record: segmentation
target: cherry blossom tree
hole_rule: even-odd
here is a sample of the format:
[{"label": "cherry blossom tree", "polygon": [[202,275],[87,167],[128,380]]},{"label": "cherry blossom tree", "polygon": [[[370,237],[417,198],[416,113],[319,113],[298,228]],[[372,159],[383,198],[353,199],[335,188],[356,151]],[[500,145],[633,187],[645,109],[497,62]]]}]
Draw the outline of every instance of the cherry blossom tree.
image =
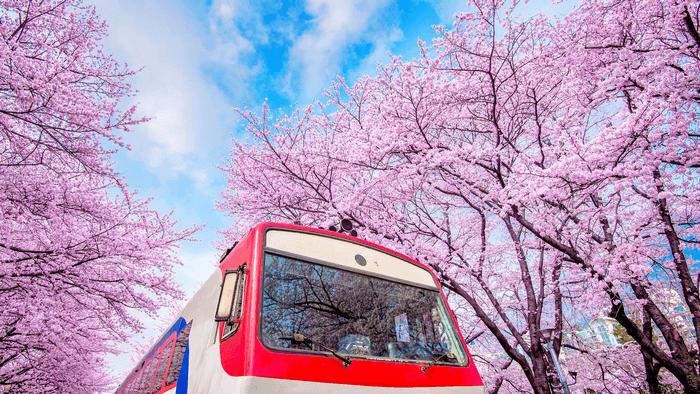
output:
[{"label": "cherry blossom tree", "polygon": [[[266,106],[260,116],[242,110],[252,142],[237,144],[223,168],[230,182],[219,208],[243,220],[224,236],[235,237],[254,222],[272,219],[326,227],[346,218],[353,221],[362,237],[392,246],[431,265],[455,300],[470,305],[461,327],[475,327],[474,336],[485,329],[511,360],[491,359],[488,369],[506,371],[486,380],[496,388],[524,389],[509,372],[515,364],[533,392],[548,392],[547,374],[552,363],[543,348],[542,327],[554,327],[553,348],[578,351],[582,359],[600,358],[598,371],[609,372],[622,365],[608,359],[629,360],[629,352],[640,352],[633,367],[589,377],[577,387],[611,391],[646,386],[651,393],[659,393],[659,371],[668,371],[688,393],[700,391],[698,375],[698,268],[688,253],[697,241],[698,159],[698,4],[690,2],[640,1],[615,2],[587,0],[562,21],[536,17],[522,22],[511,17],[516,11],[500,2],[472,2],[475,12],[459,15],[453,29],[437,28],[438,36],[430,47],[421,43],[422,58],[406,63],[399,58],[349,87],[340,79],[327,94],[329,101],[315,115],[313,107],[274,119]],[[634,341],[622,350],[603,353],[566,343],[563,332],[575,329],[564,321],[595,317],[601,310],[617,321]],[[677,311],[668,310],[668,291],[678,295]]]},{"label": "cherry blossom tree", "polygon": [[[564,256],[569,281],[586,280],[581,295],[590,309],[609,308],[609,315],[618,321],[638,343],[645,358],[648,375],[660,367],[672,372],[687,392],[697,392],[697,335],[684,336],[654,295],[661,288],[678,290],[695,326],[696,268],[688,263],[684,249],[696,242],[697,170],[697,123],[697,41],[697,5],[689,4],[676,8],[662,2],[642,3],[592,2],[583,3],[563,24],[542,24],[538,18],[519,25],[503,24],[506,40],[529,25],[536,25],[534,46],[524,41],[516,58],[523,64],[505,80],[494,77],[495,61],[479,48],[479,31],[489,30],[493,4],[477,4],[480,12],[459,18],[466,28],[447,31],[433,44],[438,58],[423,61],[425,68],[456,71],[449,83],[460,87],[449,95],[462,107],[436,129],[469,131],[451,135],[466,136],[469,140],[450,137],[448,144],[435,148],[425,144],[418,149],[420,159],[440,156],[439,171],[451,177],[457,191],[468,190],[470,195],[500,210],[499,216],[511,219]],[[624,309],[641,305],[664,339],[654,344],[648,330],[636,325]],[[654,376],[648,376],[650,391],[658,392],[653,383]],[[522,63],[532,52],[539,53],[530,63]],[[479,60],[487,58],[489,67],[479,66]],[[486,74],[482,84],[472,76]]]},{"label": "cherry blossom tree", "polygon": [[106,26],[96,15],[93,7],[83,6],[79,0],[2,0],[0,10],[0,168],[0,304],[0,392],[60,392],[83,393],[107,390],[112,382],[105,369],[104,353],[118,351],[120,344],[144,326],[129,311],[140,310],[150,315],[182,295],[171,278],[173,264],[179,263],[172,251],[180,241],[190,238],[196,227],[178,231],[169,215],[161,215],[148,207],[149,201],[138,198],[112,166],[109,155],[123,145],[120,134],[145,119],[133,119],[134,107],[121,112],[117,105],[132,92],[124,79],[133,73],[101,51],[98,42],[106,33]]},{"label": "cherry blossom tree", "polygon": [[[571,125],[552,124],[558,144],[541,154],[557,156],[550,166],[531,166],[517,170],[528,175],[504,189],[518,202],[505,206],[506,212],[538,237],[565,255],[588,279],[587,299],[609,309],[609,316],[617,320],[641,347],[649,375],[659,368],[669,370],[689,393],[700,390],[697,364],[698,330],[696,266],[689,258],[688,251],[697,240],[697,123],[698,11],[698,4],[655,2],[586,2],[564,22],[578,28],[566,29],[566,34],[550,35],[558,40],[548,58],[564,60],[555,64],[571,71],[563,80],[566,85],[578,84],[578,89],[571,89],[570,105],[585,116],[568,115]],[[662,306],[664,302],[654,295],[663,288],[678,292],[692,321],[691,336],[681,335],[679,326]],[[660,330],[662,341],[652,342],[650,330],[632,320],[626,310],[641,304],[645,316]],[[523,197],[522,190],[538,190],[536,197],[549,214],[522,210],[532,205],[533,195]],[[650,392],[659,392],[653,383],[653,376],[649,376]],[[533,187],[549,179],[547,189]],[[555,223],[564,230],[555,232]]]}]

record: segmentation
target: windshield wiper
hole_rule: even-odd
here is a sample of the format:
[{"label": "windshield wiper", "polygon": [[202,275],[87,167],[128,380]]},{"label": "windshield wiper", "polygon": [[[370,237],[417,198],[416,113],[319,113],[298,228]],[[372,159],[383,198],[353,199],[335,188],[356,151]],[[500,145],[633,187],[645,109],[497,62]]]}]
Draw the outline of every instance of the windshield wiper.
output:
[{"label": "windshield wiper", "polygon": [[284,337],[279,339],[291,340],[290,341],[298,343],[314,344],[328,351],[343,362],[343,367],[348,368],[352,361],[349,357],[342,356],[326,346],[317,341],[305,336],[302,334],[294,333],[292,338]]},{"label": "windshield wiper", "polygon": [[435,359],[428,364],[420,368],[425,373],[431,367],[444,358],[444,359],[448,359],[447,360],[456,358],[453,353],[450,352],[446,353],[442,353],[438,355]]}]

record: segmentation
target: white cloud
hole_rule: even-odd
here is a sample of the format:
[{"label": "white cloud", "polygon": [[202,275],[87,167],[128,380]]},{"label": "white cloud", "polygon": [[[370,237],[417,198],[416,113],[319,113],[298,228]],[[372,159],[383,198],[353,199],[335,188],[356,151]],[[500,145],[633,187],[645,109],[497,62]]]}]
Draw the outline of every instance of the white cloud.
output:
[{"label": "white cloud", "polygon": [[233,19],[236,15],[236,5],[234,2],[230,2],[218,1],[213,7],[217,16],[225,23],[230,25],[232,23]]},{"label": "white cloud", "polygon": [[[127,62],[130,68],[142,70],[128,80],[138,92],[127,105],[138,104],[137,115],[153,118],[148,122],[135,127],[136,131],[124,137],[134,151],[129,155],[145,163],[150,171],[165,179],[183,175],[200,182],[211,177],[203,177],[202,172],[217,171],[212,164],[212,152],[219,154],[220,147],[226,143],[235,124],[232,101],[211,78],[205,74],[206,68],[219,65],[228,69],[229,79],[244,84],[252,72],[242,63],[238,54],[253,49],[244,39],[234,46],[227,44],[224,49],[219,45],[220,41],[209,32],[198,27],[199,22],[174,2],[165,0],[155,1],[122,0],[117,2],[106,0],[90,0],[97,8],[98,13],[108,22],[110,35],[105,41],[106,52],[114,54],[118,60]],[[234,7],[223,7],[221,13],[234,12]],[[242,93],[246,89],[236,89]]]},{"label": "white cloud", "polygon": [[[364,40],[372,43],[372,34],[386,34],[381,31],[368,31],[374,19],[378,17],[377,13],[382,11],[390,2],[389,0],[360,0],[356,1],[342,0],[307,0],[307,12],[313,15],[313,27],[296,39],[290,51],[289,58],[289,65],[290,69],[284,79],[289,90],[298,88],[301,92],[301,99],[305,102],[317,95],[323,88],[327,87],[329,81],[340,73],[345,52],[349,46]],[[295,81],[293,75],[298,73],[300,81]]]},{"label": "white cloud", "polygon": [[246,33],[256,44],[266,44],[268,40],[268,36],[270,29],[264,22],[262,18],[262,14],[258,8],[261,4],[252,3],[248,0],[213,0],[211,7],[209,18],[209,22],[211,31],[217,33],[224,41],[233,42],[239,42],[243,39],[239,28],[244,28]]}]

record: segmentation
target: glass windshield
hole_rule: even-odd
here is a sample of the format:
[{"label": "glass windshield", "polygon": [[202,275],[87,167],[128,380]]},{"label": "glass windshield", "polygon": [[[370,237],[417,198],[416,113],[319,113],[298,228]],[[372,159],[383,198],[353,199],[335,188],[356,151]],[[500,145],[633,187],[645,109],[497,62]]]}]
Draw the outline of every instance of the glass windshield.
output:
[{"label": "glass windshield", "polygon": [[[314,344],[294,342],[294,334],[301,334],[339,353],[362,356],[381,357],[395,359],[432,361],[441,356],[440,362],[465,363],[466,357],[439,291],[430,290],[281,256],[265,254],[262,311],[262,334],[264,343],[268,346],[323,351]],[[451,352],[450,358],[444,355]]]}]

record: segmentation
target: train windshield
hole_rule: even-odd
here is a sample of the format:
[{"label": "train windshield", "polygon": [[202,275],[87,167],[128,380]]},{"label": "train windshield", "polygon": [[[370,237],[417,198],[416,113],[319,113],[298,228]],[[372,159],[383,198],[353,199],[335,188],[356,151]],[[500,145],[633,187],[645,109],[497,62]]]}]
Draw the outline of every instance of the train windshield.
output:
[{"label": "train windshield", "polygon": [[[264,270],[261,329],[263,342],[269,347],[313,351],[324,351],[323,346],[344,355],[401,360],[420,360],[462,364],[466,362],[466,355],[449,313],[439,291],[419,287],[268,253],[264,258]],[[313,341],[299,342],[294,340],[294,334],[301,334]]]}]

